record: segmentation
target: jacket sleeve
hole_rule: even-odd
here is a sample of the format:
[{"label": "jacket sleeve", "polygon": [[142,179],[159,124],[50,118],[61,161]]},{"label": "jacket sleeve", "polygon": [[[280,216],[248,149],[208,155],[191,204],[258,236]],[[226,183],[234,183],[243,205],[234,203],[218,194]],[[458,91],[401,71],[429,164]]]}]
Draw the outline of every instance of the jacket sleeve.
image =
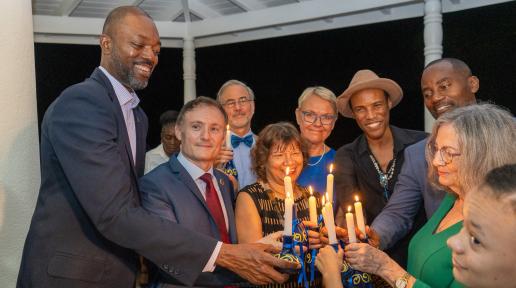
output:
[{"label": "jacket sleeve", "polygon": [[217,242],[216,240],[166,220],[148,212],[139,205],[135,181],[131,175],[131,166],[126,164],[127,152],[120,148],[120,125],[125,125],[117,116],[118,103],[114,103],[106,96],[106,91],[93,85],[84,85],[80,87],[75,86],[66,90],[53,108],[54,110],[48,120],[50,141],[67,181],[71,187],[76,198],[94,226],[107,239],[123,247],[131,249],[144,256],[182,283],[192,285],[210,257]]},{"label": "jacket sleeve", "polygon": [[380,249],[388,249],[407,234],[411,230],[416,216],[420,208],[422,200],[422,188],[417,178],[416,172],[425,173],[425,167],[423,162],[423,170],[419,169],[417,158],[412,154],[418,152],[414,147],[410,146],[404,150],[404,163],[402,167],[396,185],[395,183],[394,191],[387,204],[373,222],[370,226],[380,235]]}]

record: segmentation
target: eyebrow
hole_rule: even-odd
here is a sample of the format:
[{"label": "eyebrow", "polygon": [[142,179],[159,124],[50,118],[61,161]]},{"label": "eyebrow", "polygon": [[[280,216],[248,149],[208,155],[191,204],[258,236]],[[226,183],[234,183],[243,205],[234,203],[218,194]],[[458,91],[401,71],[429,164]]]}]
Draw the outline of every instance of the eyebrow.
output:
[{"label": "eyebrow", "polygon": [[443,78],[437,81],[436,83],[439,84],[446,81],[450,81],[450,78],[448,77],[444,77],[446,78]]}]

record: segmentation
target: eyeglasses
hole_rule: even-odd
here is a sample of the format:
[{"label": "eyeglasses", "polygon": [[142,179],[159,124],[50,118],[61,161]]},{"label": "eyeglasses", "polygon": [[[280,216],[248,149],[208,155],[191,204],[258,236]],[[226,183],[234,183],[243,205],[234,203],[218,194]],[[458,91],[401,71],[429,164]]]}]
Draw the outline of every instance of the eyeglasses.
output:
[{"label": "eyeglasses", "polygon": [[461,153],[457,153],[452,151],[453,148],[446,146],[444,146],[439,149],[436,148],[435,145],[432,145],[431,147],[434,152],[434,156],[435,155],[437,151],[438,153],[439,151],[440,159],[445,165],[450,164],[453,160],[454,157],[461,156]]},{"label": "eyeglasses", "polygon": [[308,123],[312,124],[315,123],[319,118],[322,125],[330,125],[336,120],[337,116],[332,114],[327,114],[319,115],[313,112],[309,111],[301,111],[302,117],[303,120]]},{"label": "eyeglasses", "polygon": [[238,103],[239,106],[243,106],[246,105],[254,100],[246,98],[247,97],[242,97],[237,100],[229,100],[227,101],[223,104],[221,105],[231,108],[235,108]]}]

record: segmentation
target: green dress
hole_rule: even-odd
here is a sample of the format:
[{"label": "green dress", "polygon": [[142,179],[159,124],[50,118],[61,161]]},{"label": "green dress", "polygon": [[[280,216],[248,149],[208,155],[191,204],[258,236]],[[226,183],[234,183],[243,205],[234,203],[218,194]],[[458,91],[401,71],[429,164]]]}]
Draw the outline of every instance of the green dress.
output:
[{"label": "green dress", "polygon": [[463,225],[463,220],[438,233],[434,233],[442,220],[454,204],[456,197],[450,194],[446,195],[438,209],[428,221],[414,236],[410,242],[408,254],[408,272],[417,279],[413,287],[416,288],[430,287],[434,288],[457,287],[465,287],[454,279],[452,270],[453,268],[451,251],[446,243],[447,239],[459,232]]}]

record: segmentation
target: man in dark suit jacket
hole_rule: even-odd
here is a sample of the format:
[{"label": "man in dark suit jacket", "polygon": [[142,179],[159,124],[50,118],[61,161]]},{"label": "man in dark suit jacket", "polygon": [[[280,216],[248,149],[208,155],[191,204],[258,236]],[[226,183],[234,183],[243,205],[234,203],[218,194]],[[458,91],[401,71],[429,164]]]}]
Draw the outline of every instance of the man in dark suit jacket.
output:
[{"label": "man in dark suit jacket", "polygon": [[[142,199],[142,205],[151,212],[185,227],[195,227],[196,231],[210,236],[224,242],[217,222],[217,218],[209,206],[207,194],[208,186],[201,177],[207,173],[212,180],[213,186],[217,191],[218,198],[224,217],[221,221],[229,237],[226,241],[237,243],[236,235],[235,218],[233,210],[233,203],[235,199],[235,193],[228,177],[223,173],[213,168],[224,139],[227,117],[221,105],[211,98],[199,97],[184,105],[178,117],[176,128],[176,134],[181,141],[181,148],[179,154],[173,155],[168,162],[157,167],[140,179],[140,188]],[[226,273],[202,273],[195,285],[208,286],[222,286],[231,282]],[[158,281],[163,282],[172,282],[163,274]]]},{"label": "man in dark suit jacket", "polygon": [[[147,119],[144,112],[137,105],[139,100],[134,91],[144,88],[158,60],[160,41],[154,22],[144,11],[136,7],[127,6],[114,9],[107,17],[100,40],[102,53],[100,66],[84,82],[68,87],[48,109],[43,119],[41,137],[41,185],[37,203],[25,244],[17,287],[133,287],[138,263],[137,253],[143,255],[176,280],[187,285],[194,284],[209,260],[216,257],[215,264],[232,270],[256,283],[283,281],[287,278],[274,270],[272,266],[290,266],[265,252],[267,245],[224,245],[217,251],[218,242],[215,238],[194,231],[150,213],[141,207],[136,179],[143,174]],[[254,260],[247,254],[255,254],[262,260]],[[258,268],[262,262],[266,262],[265,268]]]}]

